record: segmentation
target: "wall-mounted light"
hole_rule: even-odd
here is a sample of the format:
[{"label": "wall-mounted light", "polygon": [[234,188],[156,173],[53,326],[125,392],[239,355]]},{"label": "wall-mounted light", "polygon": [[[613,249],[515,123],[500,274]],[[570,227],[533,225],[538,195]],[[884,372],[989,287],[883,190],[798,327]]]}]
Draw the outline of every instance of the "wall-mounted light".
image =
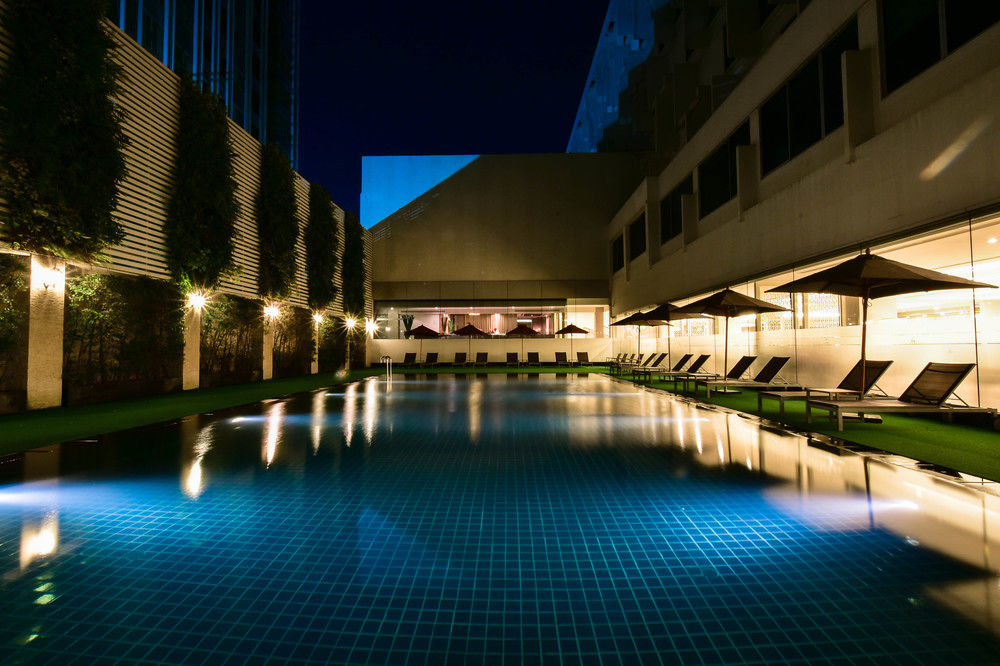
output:
[{"label": "wall-mounted light", "polygon": [[378,327],[375,321],[368,319],[365,323],[365,329],[367,334],[372,335],[376,331]]},{"label": "wall-mounted light", "polygon": [[270,304],[264,308],[264,314],[268,319],[273,320],[277,319],[281,313],[279,307],[273,304]]},{"label": "wall-mounted light", "polygon": [[348,330],[352,330],[356,327],[357,323],[356,319],[352,317],[347,317],[345,320],[345,326]]},{"label": "wall-mounted light", "polygon": [[191,292],[187,294],[187,306],[200,313],[206,305],[208,300],[205,294],[198,292]]},{"label": "wall-mounted light", "polygon": [[323,320],[323,316],[322,314],[317,312],[312,315],[313,320],[317,325],[321,324]]}]

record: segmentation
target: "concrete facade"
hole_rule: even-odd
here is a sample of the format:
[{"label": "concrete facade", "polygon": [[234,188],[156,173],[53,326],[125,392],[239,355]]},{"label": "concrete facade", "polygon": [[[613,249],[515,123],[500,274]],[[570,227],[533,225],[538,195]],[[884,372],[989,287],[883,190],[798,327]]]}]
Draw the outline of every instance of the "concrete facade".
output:
[{"label": "concrete facade", "polygon": [[28,409],[39,409],[58,406],[62,401],[63,335],[65,304],[65,278],[66,266],[63,260],[33,254],[30,259],[29,278],[29,314],[28,327],[26,405]]},{"label": "concrete facade", "polygon": [[607,298],[608,257],[603,237],[607,222],[640,179],[640,157],[627,154],[484,155],[371,229],[375,301]]}]

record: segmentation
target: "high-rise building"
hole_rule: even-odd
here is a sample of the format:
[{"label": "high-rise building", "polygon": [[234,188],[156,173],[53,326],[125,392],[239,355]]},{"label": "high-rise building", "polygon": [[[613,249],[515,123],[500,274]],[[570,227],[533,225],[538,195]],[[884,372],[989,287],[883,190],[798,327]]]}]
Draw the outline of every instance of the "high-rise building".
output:
[{"label": "high-rise building", "polygon": [[111,20],[174,71],[191,73],[195,81],[223,97],[232,118],[263,144],[275,143],[281,146],[297,168],[298,153],[298,97],[300,0],[111,0],[108,16]]}]

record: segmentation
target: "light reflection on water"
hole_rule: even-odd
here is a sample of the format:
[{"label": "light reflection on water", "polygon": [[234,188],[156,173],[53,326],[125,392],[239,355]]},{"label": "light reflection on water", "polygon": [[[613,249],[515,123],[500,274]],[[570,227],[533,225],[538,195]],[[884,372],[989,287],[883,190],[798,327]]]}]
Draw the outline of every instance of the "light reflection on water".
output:
[{"label": "light reflection on water", "polygon": [[[655,498],[657,479],[646,470],[635,470],[636,451],[676,451],[663,475],[688,476],[687,462],[702,470],[735,470],[734,497],[747,495],[751,514],[764,506],[818,534],[896,534],[901,544],[914,544],[976,568],[980,573],[920,584],[926,598],[996,632],[1000,627],[1000,497],[963,482],[926,474],[904,459],[883,455],[868,456],[761,428],[755,420],[669,398],[602,377],[540,377],[528,384],[498,374],[455,379],[397,380],[391,387],[378,378],[347,386],[343,392],[318,391],[308,396],[243,408],[234,415],[193,417],[164,432],[163,451],[178,446],[171,493],[154,484],[172,469],[163,454],[147,469],[126,465],[123,472],[99,456],[70,470],[80,474],[110,466],[111,481],[45,480],[60,470],[59,446],[23,458],[22,482],[0,487],[0,534],[7,536],[18,525],[17,550],[0,550],[8,586],[26,576],[32,577],[33,603],[56,613],[67,600],[48,590],[64,589],[51,575],[75,576],[73,568],[91,543],[104,549],[117,547],[97,532],[90,534],[84,519],[130,505],[121,498],[155,509],[156,519],[173,528],[195,519],[200,507],[227,506],[235,526],[252,521],[254,501],[286,501],[280,487],[310,493],[309,475],[318,475],[328,496],[319,504],[355,516],[347,523],[326,525],[338,539],[350,541],[365,576],[376,577],[387,571],[409,578],[410,585],[468,586],[470,573],[462,570],[464,549],[437,532],[439,520],[489,530],[488,522],[460,492],[461,503],[427,507],[440,515],[428,523],[394,517],[398,503],[413,503],[406,488],[418,488],[423,470],[406,443],[433,456],[437,441],[474,448],[494,466],[513,464],[517,450],[525,455],[523,464],[550,465],[552,444],[564,443],[570,456],[605,465],[607,451],[621,451],[608,478],[621,476]],[[525,491],[477,484],[460,470],[474,463],[459,457],[437,473],[475,490],[475,496],[516,503]],[[129,514],[129,526],[140,538],[166,538],[139,514]],[[285,517],[306,533],[329,518],[319,511]],[[369,478],[400,486],[383,505],[365,488]],[[118,453],[129,454],[139,443],[125,433],[90,448],[115,445]],[[33,623],[16,639],[37,644],[46,631]],[[60,520],[71,521],[72,540],[60,534]],[[569,498],[590,488],[555,490]],[[740,503],[723,498],[726,510],[739,511]],[[148,487],[129,480],[136,474],[147,476]],[[246,454],[256,446],[260,452],[252,462]]]}]

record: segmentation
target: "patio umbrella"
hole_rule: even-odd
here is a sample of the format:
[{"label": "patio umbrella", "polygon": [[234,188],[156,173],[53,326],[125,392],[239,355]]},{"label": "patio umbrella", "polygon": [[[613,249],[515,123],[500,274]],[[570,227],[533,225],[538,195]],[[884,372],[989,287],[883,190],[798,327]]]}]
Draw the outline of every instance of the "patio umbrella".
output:
[{"label": "patio umbrella", "polygon": [[723,378],[724,384],[728,373],[728,323],[730,318],[750,314],[757,314],[784,311],[789,309],[758,299],[744,295],[727,288],[702,299],[681,307],[674,311],[678,314],[690,314],[720,316],[726,318],[724,344],[724,353]]},{"label": "patio umbrella", "polygon": [[951,289],[984,288],[997,288],[993,285],[978,282],[891,260],[872,254],[866,249],[865,253],[832,267],[768,290],[768,292],[807,293],[827,293],[862,298],[861,387],[866,387],[865,367],[867,336],[868,307],[871,299],[919,292]]},{"label": "patio umbrella", "polygon": [[[679,306],[669,303],[663,303],[645,314],[646,317],[652,320],[656,320],[663,321],[667,326],[671,326],[670,322],[675,320],[695,318],[701,318],[705,315],[694,313],[678,313]],[[672,367],[671,352],[671,341],[668,333],[668,357],[667,368]]]},{"label": "patio umbrella", "polygon": [[471,338],[474,336],[485,336],[488,334],[470,323],[454,331],[454,335],[463,336],[467,336],[469,339],[469,354],[471,358]]},{"label": "patio umbrella", "polygon": [[[585,334],[589,332],[572,324],[569,324],[555,333],[557,335]],[[570,337],[571,344],[570,359],[574,358],[573,353],[573,338]]]},{"label": "patio umbrella", "polygon": [[523,357],[524,351],[524,347],[523,338],[529,336],[534,336],[539,333],[530,327],[523,324],[518,324],[518,326],[506,333],[506,337],[521,337],[521,354]]},{"label": "patio umbrella", "polygon": [[422,339],[435,339],[440,337],[440,334],[425,326],[425,325],[421,325],[409,330],[403,334],[407,337],[413,337],[419,339],[420,341],[418,356],[422,356]]},{"label": "patio umbrella", "polygon": [[637,354],[641,352],[641,329],[642,325],[651,326],[665,325],[668,323],[664,320],[656,319],[652,319],[648,317],[648,313],[644,313],[640,311],[610,324],[612,326],[618,326],[633,325],[637,326]]}]

